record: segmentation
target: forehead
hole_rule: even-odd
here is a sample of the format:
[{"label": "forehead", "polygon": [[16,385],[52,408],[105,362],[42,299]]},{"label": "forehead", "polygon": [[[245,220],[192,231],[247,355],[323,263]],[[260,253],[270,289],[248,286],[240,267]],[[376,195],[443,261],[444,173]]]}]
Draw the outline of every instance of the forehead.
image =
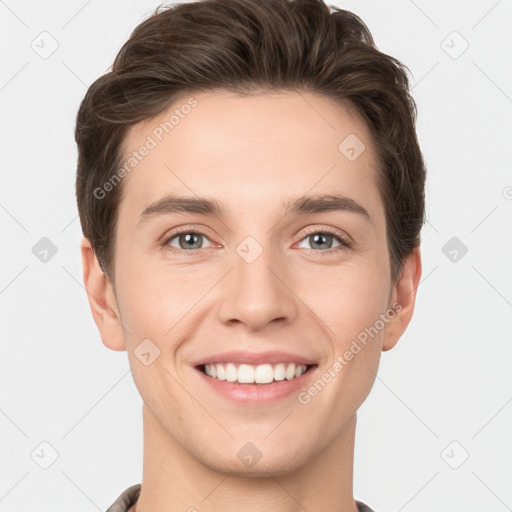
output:
[{"label": "forehead", "polygon": [[[348,106],[341,106],[314,92],[283,91],[242,96],[226,91],[209,91],[186,95],[178,99],[161,115],[136,125],[130,129],[124,142],[124,163],[135,153],[139,153],[123,182],[124,192],[119,211],[141,212],[150,203],[167,194],[217,197],[235,215],[238,208],[260,212],[263,207],[272,208],[272,198],[276,198],[275,206],[280,208],[288,198],[307,194],[338,193],[367,202],[370,211],[382,207],[376,180],[377,167],[369,131],[356,112]],[[150,149],[140,151],[145,146]]]}]

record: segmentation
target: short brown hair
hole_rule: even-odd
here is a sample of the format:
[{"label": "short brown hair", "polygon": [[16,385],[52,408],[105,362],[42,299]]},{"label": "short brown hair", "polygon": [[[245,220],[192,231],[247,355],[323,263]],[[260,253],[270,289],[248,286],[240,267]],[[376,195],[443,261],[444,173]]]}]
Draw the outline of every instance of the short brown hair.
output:
[{"label": "short brown hair", "polygon": [[420,233],[424,220],[425,167],[415,131],[416,105],[411,95],[405,65],[378,50],[367,27],[360,18],[351,12],[327,5],[321,0],[202,0],[157,8],[150,17],[137,26],[115,59],[111,71],[97,79],[88,89],[77,114],[75,137],[78,148],[76,188],[79,214],[84,236],[89,239],[102,268],[113,279],[113,259],[118,206],[122,196],[122,185],[114,187],[101,199],[95,191],[114,175],[120,164],[124,139],[129,128],[139,122],[150,119],[166,110],[175,98],[189,92],[222,89],[245,94],[263,90],[298,90],[318,93],[343,105],[354,107],[369,128],[379,164],[379,185],[386,211],[387,237],[393,281],[399,277],[403,260],[420,242]]}]

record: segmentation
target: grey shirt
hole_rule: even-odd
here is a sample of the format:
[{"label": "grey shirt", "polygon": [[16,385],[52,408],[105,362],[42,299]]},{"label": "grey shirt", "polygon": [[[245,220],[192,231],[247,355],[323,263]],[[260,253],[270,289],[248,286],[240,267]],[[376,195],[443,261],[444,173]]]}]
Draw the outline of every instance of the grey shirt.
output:
[{"label": "grey shirt", "polygon": [[[139,496],[141,488],[141,484],[135,484],[125,490],[107,510],[106,512],[126,512],[137,500]],[[359,512],[373,512],[373,510],[362,502],[356,501]]]}]

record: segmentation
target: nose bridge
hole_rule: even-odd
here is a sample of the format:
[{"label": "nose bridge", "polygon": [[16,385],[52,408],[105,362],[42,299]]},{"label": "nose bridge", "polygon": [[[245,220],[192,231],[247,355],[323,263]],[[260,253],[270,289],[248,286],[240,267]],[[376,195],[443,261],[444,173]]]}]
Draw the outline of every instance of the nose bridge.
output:
[{"label": "nose bridge", "polygon": [[248,236],[235,247],[232,260],[234,268],[228,277],[229,283],[226,288],[226,294],[223,298],[220,313],[223,322],[238,321],[247,325],[252,330],[261,328],[274,320],[289,321],[293,319],[296,313],[296,305],[293,294],[284,283],[287,279],[283,272],[283,267],[280,263],[278,251],[266,237],[266,245],[260,244],[253,236]]}]

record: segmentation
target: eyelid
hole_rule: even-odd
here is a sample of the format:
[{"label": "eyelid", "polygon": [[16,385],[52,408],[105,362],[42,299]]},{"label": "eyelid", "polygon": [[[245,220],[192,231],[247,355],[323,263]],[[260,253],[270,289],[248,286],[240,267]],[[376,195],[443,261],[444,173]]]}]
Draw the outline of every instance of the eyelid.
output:
[{"label": "eyelid", "polygon": [[[299,241],[302,241],[306,237],[318,233],[327,233],[332,235],[336,237],[341,240],[342,245],[347,247],[351,247],[355,243],[351,236],[345,232],[339,229],[328,226],[317,226],[306,228],[304,235]],[[325,251],[319,251],[322,252],[327,252]],[[318,250],[314,252],[319,252]]]}]

